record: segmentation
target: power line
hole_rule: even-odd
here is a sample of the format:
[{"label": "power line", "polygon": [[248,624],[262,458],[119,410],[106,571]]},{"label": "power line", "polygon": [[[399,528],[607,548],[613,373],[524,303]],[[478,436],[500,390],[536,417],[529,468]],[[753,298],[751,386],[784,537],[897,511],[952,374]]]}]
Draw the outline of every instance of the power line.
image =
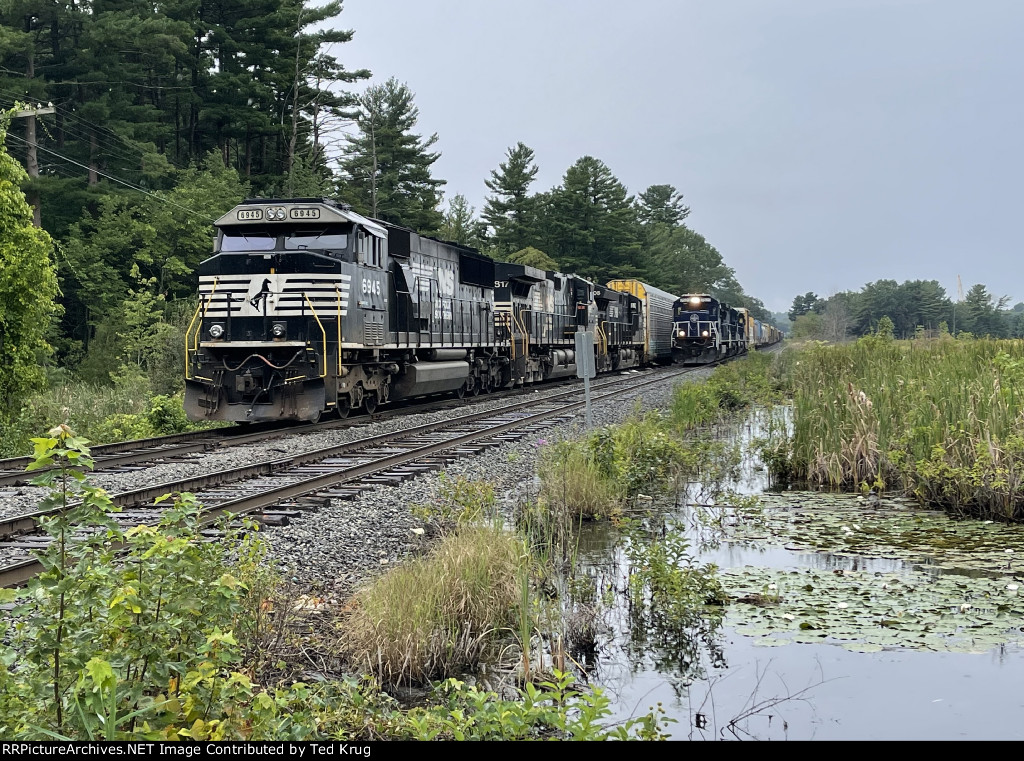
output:
[{"label": "power line", "polygon": [[[99,145],[103,146],[112,157],[118,158],[132,164],[134,160],[119,152],[124,146],[137,153],[141,156],[145,156],[146,152],[132,141],[109,128],[95,123],[79,116],[65,106],[55,105],[56,109],[66,121],[61,128],[75,138],[85,141],[95,140]],[[6,93],[5,101],[12,104],[20,102],[23,97],[13,91],[0,89],[0,93]],[[89,128],[92,132],[86,132],[84,128]],[[114,138],[116,142],[111,142],[110,137]],[[71,123],[76,121],[81,125]]]},{"label": "power line", "polygon": [[[154,194],[138,186],[89,166],[85,165],[48,148],[30,142],[15,135],[8,133],[8,137],[16,140],[27,145],[31,145],[75,165],[139,192],[164,203],[174,206],[192,215],[203,218],[203,215],[195,211],[168,199]],[[213,218],[205,217],[208,221],[212,222]]]}]

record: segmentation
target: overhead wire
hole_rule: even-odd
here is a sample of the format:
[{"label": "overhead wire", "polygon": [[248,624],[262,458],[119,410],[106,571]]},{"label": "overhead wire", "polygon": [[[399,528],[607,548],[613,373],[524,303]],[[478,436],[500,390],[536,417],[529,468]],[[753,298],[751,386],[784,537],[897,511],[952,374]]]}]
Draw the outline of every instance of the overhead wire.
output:
[{"label": "overhead wire", "polygon": [[[146,153],[142,148],[127,138],[106,127],[97,124],[79,116],[69,109],[58,104],[54,106],[65,121],[61,129],[73,138],[87,142],[95,141],[98,146],[102,148],[107,155],[130,164],[137,163],[137,157],[144,157]],[[15,99],[13,91],[0,89],[0,99],[11,105],[22,101]],[[130,156],[123,152],[125,147],[137,152],[138,156]],[[117,142],[110,140],[111,135]]]},{"label": "overhead wire", "polygon": [[106,178],[162,202],[180,209],[195,216],[213,222],[212,218],[207,217],[196,211],[170,200],[165,197],[159,196],[138,186],[121,179],[115,176],[76,161],[53,150],[24,139],[16,135],[8,134],[8,137],[51,154],[63,160]]}]

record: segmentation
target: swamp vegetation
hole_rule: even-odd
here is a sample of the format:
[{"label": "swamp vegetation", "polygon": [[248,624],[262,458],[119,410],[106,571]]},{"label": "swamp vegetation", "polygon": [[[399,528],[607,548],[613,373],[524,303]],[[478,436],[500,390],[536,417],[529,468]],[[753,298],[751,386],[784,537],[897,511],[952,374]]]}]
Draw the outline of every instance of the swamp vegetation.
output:
[{"label": "swamp vegetation", "polygon": [[1015,522],[1024,518],[1024,500],[1020,497],[1024,474],[1024,342],[1013,340],[955,340],[948,337],[932,340],[895,341],[882,333],[843,345],[811,344],[799,351],[785,352],[779,370],[792,396],[792,435],[778,425],[766,459],[778,477],[815,488],[901,493],[915,496],[923,505],[939,507],[960,515]]}]

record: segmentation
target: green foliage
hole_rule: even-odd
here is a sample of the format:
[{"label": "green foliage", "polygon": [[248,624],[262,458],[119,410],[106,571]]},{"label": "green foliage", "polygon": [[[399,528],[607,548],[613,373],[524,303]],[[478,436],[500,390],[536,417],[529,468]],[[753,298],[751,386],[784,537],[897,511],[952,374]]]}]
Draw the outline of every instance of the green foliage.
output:
[{"label": "green foliage", "polygon": [[650,265],[647,275],[652,283],[673,293],[710,292],[728,303],[742,305],[749,301],[736,281],[734,271],[725,265],[722,255],[703,236],[687,227],[652,223],[647,228],[645,234]]},{"label": "green foliage", "polygon": [[674,389],[669,417],[674,428],[680,433],[695,428],[704,427],[720,422],[723,418],[746,409],[755,404],[771,404],[781,399],[781,381],[774,376],[774,357],[767,354],[753,353],[742,359],[717,367],[711,377],[703,383],[690,383],[680,384]]},{"label": "green foliage", "polygon": [[1024,411],[1022,348],[1015,342],[983,340],[931,340],[897,341],[886,338],[884,331],[841,347],[812,346],[800,352],[788,372],[794,398],[791,461],[795,477],[817,486],[858,490],[862,483],[915,493],[922,501],[957,512],[1006,520],[1021,520],[1024,508],[1018,497],[1024,460]]},{"label": "green foliage", "polygon": [[562,184],[551,192],[547,200],[538,247],[552,255],[565,269],[604,282],[616,277],[629,277],[642,274],[641,249],[636,220],[636,211],[624,185],[616,179],[604,163],[592,156],[584,156],[566,171]]},{"label": "green foliage", "polygon": [[518,582],[531,562],[521,539],[497,526],[464,526],[457,532],[446,536],[425,556],[414,558],[388,572],[354,596],[342,625],[341,645],[351,662],[386,684],[423,684],[473,667],[500,649],[500,634],[515,627],[521,600]]},{"label": "green foliage", "polygon": [[891,319],[887,316],[883,316],[879,321],[876,331],[876,334],[879,339],[883,341],[891,341],[894,337],[894,325]]},{"label": "green foliage", "polygon": [[805,315],[809,312],[820,312],[821,308],[821,300],[814,292],[807,292],[807,294],[795,296],[787,317],[794,322],[801,316]]},{"label": "green foliage", "polygon": [[644,521],[636,521],[627,526],[624,552],[628,560],[627,583],[630,647],[636,653],[652,654],[664,668],[682,672],[684,679],[695,679],[704,677],[701,652],[707,647],[712,649],[721,621],[726,596],[714,564],[697,564],[690,553],[684,527],[667,523],[651,516]]},{"label": "green foliage", "polygon": [[207,426],[188,421],[185,415],[182,394],[153,396],[148,380],[141,373],[128,371],[117,375],[113,386],[64,381],[28,398],[15,418],[0,431],[0,452],[5,456],[19,456],[30,450],[29,440],[33,432],[64,423],[96,444],[199,429]]},{"label": "green foliage", "polygon": [[616,426],[605,426],[590,435],[587,444],[603,476],[611,482],[620,484],[628,495],[635,495],[643,489],[652,487],[670,478],[684,457],[684,451],[677,437],[673,436],[659,413],[652,412],[642,416],[635,415]]},{"label": "green foliage", "polygon": [[534,267],[546,271],[557,271],[559,267],[558,263],[553,259],[542,251],[530,246],[508,255],[508,262]]},{"label": "green foliage", "polygon": [[[101,198],[96,215],[87,215],[71,227],[63,250],[68,266],[62,277],[66,304],[64,326],[67,334],[92,349],[90,327],[96,328],[98,340],[107,339],[106,351],[124,355],[116,358],[149,368],[170,330],[162,325],[173,320],[170,305],[174,299],[192,300],[195,289],[194,274],[200,261],[210,254],[214,232],[210,222],[246,196],[249,189],[234,170],[226,168],[219,154],[211,154],[201,168],[191,168],[179,173],[179,183],[173,190],[142,198],[111,195]],[[97,361],[109,371],[116,364],[106,355]]]},{"label": "green foliage", "polygon": [[680,226],[690,213],[690,209],[683,204],[683,197],[673,185],[650,185],[645,191],[639,194],[636,200],[638,220],[645,225],[664,225],[670,227]]},{"label": "green foliage", "polygon": [[[36,554],[46,570],[21,593],[15,621],[8,629],[0,664],[0,733],[11,739],[250,739],[289,736],[305,738],[316,728],[309,709],[310,691],[302,684],[274,691],[262,690],[236,668],[242,666],[242,648],[232,632],[239,626],[247,592],[227,560],[232,546],[250,563],[261,558],[253,532],[228,531],[225,542],[209,543],[200,534],[199,508],[192,495],[178,495],[156,526],[139,525],[124,532],[108,515],[116,510],[103,490],[89,485],[82,469],[93,465],[85,441],[63,426],[34,441],[36,458],[30,469],[54,467],[36,480],[51,489],[41,508],[66,507],[76,498],[79,505],[40,521],[53,542]],[[251,577],[261,572],[243,565],[242,574]]]},{"label": "green foliage", "polygon": [[968,332],[974,335],[994,337],[1017,336],[1018,314],[1006,310],[1007,298],[995,299],[982,284],[973,285],[967,295],[954,304],[947,295],[944,288],[935,280],[917,280],[898,283],[893,280],[879,280],[865,284],[859,292],[847,291],[834,294],[827,299],[821,299],[811,292],[795,298],[788,317],[796,322],[801,315],[817,314],[825,318],[822,324],[806,323],[814,329],[804,329],[804,337],[840,340],[843,335],[833,335],[835,326],[828,318],[830,313],[840,313],[844,327],[856,336],[865,336],[875,332],[882,317],[888,317],[892,323],[892,333],[895,338],[908,339],[915,336],[921,328],[924,337],[934,338],[945,332]]},{"label": "green foliage", "polygon": [[794,338],[801,339],[812,339],[817,340],[823,337],[824,329],[824,320],[820,314],[812,312],[808,312],[795,318],[792,324],[792,334]]},{"label": "green foliage", "polygon": [[428,503],[411,505],[410,510],[413,515],[423,520],[437,524],[445,530],[458,526],[474,523],[488,517],[493,517],[495,506],[495,496],[493,484],[487,481],[471,480],[461,476],[452,479],[442,472],[439,478],[439,493],[435,499]]},{"label": "green foliage", "polygon": [[445,213],[440,232],[440,238],[449,241],[462,245],[474,247],[479,247],[483,236],[482,223],[475,218],[475,210],[469,203],[465,196],[456,193],[449,202],[448,209]]},{"label": "green foliage", "polygon": [[610,701],[600,688],[585,691],[574,688],[574,676],[556,670],[551,680],[527,684],[514,701],[500,699],[496,694],[468,685],[456,679],[448,679],[436,687],[432,705],[409,711],[407,738],[418,740],[485,740],[489,741],[547,739],[586,741],[611,740],[664,740],[670,736],[665,731],[672,720],[665,717],[660,706],[644,715],[610,727],[602,723],[611,715]]},{"label": "green foliage", "polygon": [[54,264],[51,259],[52,241],[47,233],[34,227],[32,212],[20,188],[27,175],[17,162],[9,155],[4,144],[10,115],[0,112],[0,403],[4,411],[0,416],[0,423],[4,423],[26,393],[41,386],[45,377],[43,368],[51,350],[46,338],[50,317],[54,314],[57,283]]},{"label": "green foliage", "polygon": [[611,517],[618,509],[625,495],[622,485],[611,479],[586,440],[578,441],[567,440],[546,446],[541,452],[538,465],[538,473],[541,483],[539,499],[523,517],[527,525],[537,528],[552,524],[563,532],[583,519],[597,519]]}]

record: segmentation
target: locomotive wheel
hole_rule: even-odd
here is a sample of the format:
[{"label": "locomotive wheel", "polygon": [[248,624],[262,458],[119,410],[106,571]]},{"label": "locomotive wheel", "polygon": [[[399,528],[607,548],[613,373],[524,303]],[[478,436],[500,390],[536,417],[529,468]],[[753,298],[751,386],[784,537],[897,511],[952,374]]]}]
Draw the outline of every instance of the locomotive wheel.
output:
[{"label": "locomotive wheel", "polygon": [[344,419],[348,417],[351,411],[350,403],[346,400],[344,401],[339,401],[337,405],[337,414],[339,418]]},{"label": "locomotive wheel", "polygon": [[372,415],[376,410],[378,406],[378,397],[376,391],[369,391],[365,393],[364,400],[364,406],[367,413]]},{"label": "locomotive wheel", "polygon": [[472,388],[470,392],[473,397],[475,397],[479,395],[481,391],[481,384],[474,380]]},{"label": "locomotive wheel", "polygon": [[465,383],[455,390],[455,394],[458,399],[463,399],[466,392],[466,388]]}]

